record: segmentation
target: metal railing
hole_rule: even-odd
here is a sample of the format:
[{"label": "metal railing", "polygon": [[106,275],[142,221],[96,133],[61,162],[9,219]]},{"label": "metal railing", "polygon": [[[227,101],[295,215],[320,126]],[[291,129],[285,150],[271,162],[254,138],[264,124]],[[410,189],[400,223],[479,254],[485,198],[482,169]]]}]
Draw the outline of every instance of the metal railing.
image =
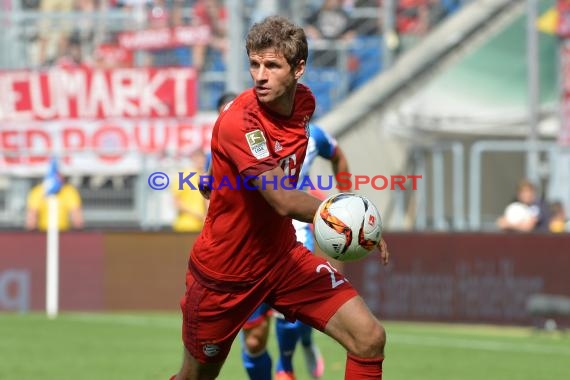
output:
[{"label": "metal railing", "polygon": [[[517,153],[521,156],[520,163],[521,177],[516,178],[516,169],[509,177],[515,176],[514,182],[501,193],[495,193],[500,198],[507,198],[514,193],[517,181],[524,177],[524,154],[534,147],[541,157],[540,174],[542,187],[545,191],[542,196],[547,204],[553,201],[567,202],[566,197],[569,190],[558,188],[565,182],[559,177],[565,175],[564,159],[566,152],[553,141],[542,141],[532,145],[524,140],[482,140],[475,142],[467,151],[465,147],[468,142],[454,141],[445,141],[410,148],[410,156],[405,172],[423,176],[416,191],[396,191],[386,212],[386,218],[390,225],[390,230],[399,230],[412,229],[420,231],[426,230],[445,231],[478,231],[496,227],[485,224],[482,218],[484,208],[482,190],[483,183],[490,181],[504,183],[504,175],[499,165],[483,164],[484,157],[489,154],[498,155],[493,159],[502,160]],[[503,209],[496,209],[492,215],[493,221],[502,214]]]},{"label": "metal railing", "polygon": [[[391,222],[390,229],[406,229],[406,215],[413,214],[411,228],[418,230],[433,230],[444,231],[453,230],[460,231],[466,229],[465,200],[464,148],[462,143],[458,141],[441,141],[432,145],[418,146],[412,148],[405,172],[421,176],[416,190],[396,190],[393,201],[387,211],[387,219]],[[450,153],[447,158],[451,161],[451,172],[445,170],[446,152]],[[451,189],[446,190],[446,179],[449,174],[451,178]],[[451,198],[450,210],[446,212],[446,201]]]},{"label": "metal railing", "polygon": [[535,148],[537,152],[544,152],[547,156],[547,160],[549,168],[548,173],[545,173],[549,182],[557,172],[556,168],[560,151],[558,145],[553,142],[538,142],[531,144],[527,141],[521,140],[485,140],[474,143],[470,151],[469,164],[469,226],[471,230],[479,230],[482,228],[481,217],[481,198],[481,186],[483,179],[482,158],[484,154],[493,152],[498,153],[527,152]]}]

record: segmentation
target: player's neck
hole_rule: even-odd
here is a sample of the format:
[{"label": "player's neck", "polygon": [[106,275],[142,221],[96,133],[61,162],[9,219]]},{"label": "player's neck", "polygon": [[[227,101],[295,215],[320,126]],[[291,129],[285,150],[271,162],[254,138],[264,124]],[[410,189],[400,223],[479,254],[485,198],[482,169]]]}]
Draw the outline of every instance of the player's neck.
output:
[{"label": "player's neck", "polygon": [[295,95],[296,91],[296,86],[289,92],[284,94],[273,102],[269,103],[264,103],[263,106],[267,109],[269,113],[280,118],[288,118],[292,115],[294,108]]}]

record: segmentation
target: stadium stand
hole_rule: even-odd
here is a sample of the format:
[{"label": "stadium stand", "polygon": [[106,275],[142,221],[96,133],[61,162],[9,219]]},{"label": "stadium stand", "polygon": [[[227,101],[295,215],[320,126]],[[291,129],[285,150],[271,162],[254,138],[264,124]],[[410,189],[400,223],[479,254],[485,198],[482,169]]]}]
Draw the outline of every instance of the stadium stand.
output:
[{"label": "stadium stand", "polygon": [[[191,38],[194,44],[200,44],[201,30],[195,28],[195,2],[126,2],[82,1],[72,13],[42,12],[32,5],[19,5],[3,16],[10,26],[5,36],[0,38],[0,45],[6,53],[0,57],[0,66],[5,70],[32,70],[53,68],[56,64],[61,68],[85,67],[89,70],[101,68],[111,70],[122,67],[144,68],[151,63],[155,68],[170,67],[193,67],[194,51],[178,38]],[[323,50],[332,51],[334,59],[324,66],[311,57],[304,80],[314,91],[318,99],[317,118],[325,116],[376,78],[383,71],[384,40],[381,25],[382,9],[376,1],[345,2],[343,9],[351,17],[356,37],[349,40],[324,42],[315,40],[310,41],[313,54]],[[143,211],[146,201],[153,200],[156,194],[146,193],[144,174],[149,168],[145,167],[141,170],[103,174],[84,169],[80,186],[85,206],[86,226],[102,226],[108,221],[110,226],[131,226],[150,225],[147,219],[156,214]],[[197,115],[206,115],[207,120],[215,106],[215,101],[226,88],[227,78],[227,59],[220,50],[208,49],[205,63],[197,75]],[[70,60],[66,50],[52,49],[52,55],[44,59],[38,52],[40,26],[49,24],[53,33],[63,32],[61,25],[68,25],[74,37],[71,43],[79,45],[80,53]],[[428,35],[447,15],[458,15],[457,6],[468,2],[429,2],[429,23],[423,28]],[[19,223],[17,195],[4,190],[0,194],[4,207],[0,212],[6,227],[17,227]],[[304,9],[304,21],[319,7],[311,1],[279,6],[279,11],[286,13],[296,9]],[[25,190],[37,179],[39,172],[29,175],[3,174],[6,183],[21,183]],[[256,11],[256,1],[248,1],[243,16],[244,25],[251,23]],[[157,40],[147,39],[149,35],[156,37],[166,28],[172,32],[166,45],[153,45]],[[104,187],[93,187],[91,178],[105,177]],[[173,152],[156,152],[158,162]],[[421,49],[419,38],[409,47],[413,50]],[[384,98],[378,94],[373,97],[379,102]],[[243,84],[247,83],[247,73],[243,74]],[[122,178],[118,181],[111,181],[113,177]]]}]

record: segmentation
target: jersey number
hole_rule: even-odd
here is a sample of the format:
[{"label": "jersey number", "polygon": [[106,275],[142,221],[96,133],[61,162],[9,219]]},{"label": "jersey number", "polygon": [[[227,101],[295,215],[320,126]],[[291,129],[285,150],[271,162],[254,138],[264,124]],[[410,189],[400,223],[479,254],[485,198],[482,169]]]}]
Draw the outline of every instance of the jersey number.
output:
[{"label": "jersey number", "polygon": [[322,269],[329,272],[330,274],[331,281],[331,285],[333,289],[339,286],[345,282],[345,279],[336,280],[335,275],[336,270],[331,264],[327,262],[326,264],[321,264],[316,267],[316,273],[320,273]]}]

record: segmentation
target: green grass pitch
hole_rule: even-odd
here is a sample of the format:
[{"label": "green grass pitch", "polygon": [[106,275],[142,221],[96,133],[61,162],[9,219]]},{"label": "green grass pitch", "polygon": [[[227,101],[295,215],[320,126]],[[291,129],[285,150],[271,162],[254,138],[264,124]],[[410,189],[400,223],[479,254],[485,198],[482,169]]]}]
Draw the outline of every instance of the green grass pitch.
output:
[{"label": "green grass pitch", "polygon": [[[181,359],[180,318],[179,314],[96,314],[64,313],[53,321],[40,314],[0,314],[0,380],[29,380],[33,379],[52,380],[152,380],[165,380],[177,370]],[[547,333],[524,328],[464,325],[385,322],[388,334],[387,356],[384,366],[384,380],[570,380],[570,336],[559,332]],[[343,379],[345,354],[342,348],[323,334],[316,332],[315,337],[326,359],[325,379]],[[236,341],[219,379],[238,380],[247,378],[241,366],[238,341]],[[295,364],[299,380],[309,379],[299,349],[295,356]],[[276,353],[275,338],[271,337],[270,352]]]}]

